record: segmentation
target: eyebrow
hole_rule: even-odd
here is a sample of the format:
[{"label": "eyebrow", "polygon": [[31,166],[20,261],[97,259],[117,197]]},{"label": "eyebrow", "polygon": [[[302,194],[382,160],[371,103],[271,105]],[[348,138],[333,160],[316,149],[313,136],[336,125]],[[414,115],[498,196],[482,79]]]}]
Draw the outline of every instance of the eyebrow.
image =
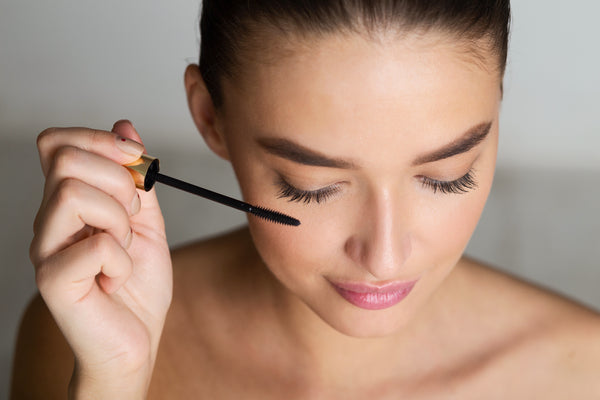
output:
[{"label": "eyebrow", "polygon": [[318,152],[307,148],[287,139],[281,138],[258,138],[257,141],[260,146],[268,152],[272,154],[300,164],[311,166],[326,167],[344,169],[355,169],[358,167],[352,161],[329,157]]},{"label": "eyebrow", "polygon": [[[344,169],[357,169],[357,165],[354,161],[327,156],[314,150],[305,147],[290,140],[282,138],[265,137],[257,139],[257,143],[267,152],[274,155],[303,165]],[[467,152],[476,146],[486,138],[491,128],[492,122],[485,122],[472,127],[457,139],[437,150],[417,157],[411,164],[415,166],[433,162],[448,158]]]},{"label": "eyebrow", "polygon": [[486,138],[490,131],[492,125],[491,121],[476,125],[465,132],[459,138],[437,150],[420,156],[415,159],[412,164],[414,166],[420,165],[437,161],[452,157],[456,155],[462,154],[467,152],[476,146]]}]

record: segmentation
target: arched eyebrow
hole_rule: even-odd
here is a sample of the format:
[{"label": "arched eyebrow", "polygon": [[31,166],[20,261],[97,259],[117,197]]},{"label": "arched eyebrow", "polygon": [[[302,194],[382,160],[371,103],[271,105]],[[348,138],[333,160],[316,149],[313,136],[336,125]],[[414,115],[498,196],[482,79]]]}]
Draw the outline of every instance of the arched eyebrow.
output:
[{"label": "arched eyebrow", "polygon": [[[355,161],[331,157],[303,146],[288,139],[273,137],[263,137],[256,140],[259,146],[269,153],[277,156],[303,165],[344,169],[357,169],[358,167]],[[450,143],[434,151],[419,156],[412,162],[412,166],[416,166],[452,157],[467,152],[476,146],[487,137],[491,128],[492,122],[485,122],[472,127],[457,139]]]},{"label": "arched eyebrow", "polygon": [[281,138],[276,138],[266,137],[257,139],[258,144],[269,153],[294,162],[305,165],[323,167],[346,169],[356,169],[357,165],[353,161],[330,157],[311,149],[305,147],[287,139]]},{"label": "arched eyebrow", "polygon": [[486,122],[477,125],[469,129],[458,138],[452,142],[444,146],[439,149],[418,157],[412,162],[412,166],[416,166],[441,160],[455,156],[467,152],[476,146],[486,138],[490,131],[493,122]]}]

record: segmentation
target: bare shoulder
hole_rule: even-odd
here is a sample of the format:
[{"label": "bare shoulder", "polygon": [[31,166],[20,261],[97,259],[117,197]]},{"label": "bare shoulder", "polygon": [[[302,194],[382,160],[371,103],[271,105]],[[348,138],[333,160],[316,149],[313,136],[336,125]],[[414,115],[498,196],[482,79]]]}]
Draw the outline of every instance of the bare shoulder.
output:
[{"label": "bare shoulder", "polygon": [[472,258],[464,257],[459,263],[462,269],[467,272],[465,275],[475,284],[485,291],[492,289],[497,290],[496,300],[499,298],[508,302],[520,301],[528,309],[533,307],[537,312],[546,311],[553,314],[560,313],[567,317],[580,318],[584,321],[600,321],[600,312],[547,288],[501,270]]},{"label": "bare shoulder", "polygon": [[172,250],[173,276],[173,297],[168,316],[166,329],[172,328],[168,325],[173,322],[175,329],[183,323],[184,319],[189,320],[189,315],[199,316],[204,314],[201,309],[212,309],[211,314],[216,315],[219,307],[228,300],[221,297],[231,292],[231,286],[244,272],[243,263],[249,259],[254,248],[249,234],[246,229],[240,229],[198,241]]},{"label": "bare shoulder", "polygon": [[23,315],[18,334],[13,365],[11,388],[11,399],[67,399],[67,390],[73,369],[73,355],[67,343],[40,295],[36,294],[30,302]]},{"label": "bare shoulder", "polygon": [[174,294],[191,292],[198,294],[200,288],[212,291],[222,282],[231,282],[231,275],[237,276],[247,263],[257,255],[247,227],[238,229],[192,243],[172,250],[172,257],[174,276]]},{"label": "bare shoulder", "polygon": [[[255,278],[248,266],[252,264],[251,260],[256,257],[254,247],[247,229],[240,229],[183,246],[172,251],[173,273],[173,294],[171,306],[167,315],[148,396],[148,399],[195,398],[208,389],[204,381],[198,379],[198,375],[208,377],[214,373],[214,353],[231,346],[227,333],[236,329],[231,324],[248,314],[246,311],[249,295],[245,293],[246,283]],[[240,314],[232,317],[231,312]]]},{"label": "bare shoulder", "polygon": [[588,398],[595,396],[600,398],[600,381],[598,377],[598,368],[600,364],[600,313],[552,291],[526,281],[471,259],[463,259],[460,266],[468,272],[463,279],[470,281],[468,286],[479,292],[480,303],[479,307],[486,307],[489,312],[487,318],[495,318],[504,325],[503,337],[511,338],[497,359],[500,373],[511,375],[515,380],[526,383],[527,388],[538,387],[553,392],[546,398]]},{"label": "bare shoulder", "polygon": [[[167,334],[172,333],[168,330],[172,328],[178,331],[185,321],[193,322],[192,318],[209,315],[217,316],[222,315],[228,309],[227,305],[234,300],[235,295],[241,288],[235,285],[244,286],[238,282],[253,278],[247,267],[255,256],[256,251],[246,227],[183,246],[172,251],[173,275],[173,295],[171,307],[168,314],[165,329]],[[172,332],[178,335],[181,332]]]},{"label": "bare shoulder", "polygon": [[196,267],[200,265],[205,271],[215,264],[222,264],[230,262],[234,259],[238,260],[240,252],[247,251],[252,248],[252,242],[247,227],[240,227],[240,228],[197,241],[188,244],[174,249],[171,252],[174,268],[179,269],[197,269]]}]

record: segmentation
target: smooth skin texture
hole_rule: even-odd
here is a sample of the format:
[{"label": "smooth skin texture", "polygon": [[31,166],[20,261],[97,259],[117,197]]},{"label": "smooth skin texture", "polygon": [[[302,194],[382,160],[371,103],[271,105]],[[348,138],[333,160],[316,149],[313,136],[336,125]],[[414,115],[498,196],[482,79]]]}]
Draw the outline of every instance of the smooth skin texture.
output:
[{"label": "smooth skin texture", "polygon": [[[257,68],[238,84],[226,86],[229,96],[224,106],[222,137],[212,140],[225,148],[240,181],[244,197],[295,216],[303,222],[299,229],[289,229],[251,219],[249,226],[260,255],[280,281],[314,311],[299,318],[298,330],[317,315],[342,334],[358,337],[387,336],[408,326],[458,260],[480,216],[492,182],[498,135],[499,83],[495,73],[466,64],[451,48],[435,43],[415,43],[390,39],[380,45],[364,39],[337,37],[304,54],[284,59],[272,67]],[[409,297],[399,306],[375,312],[354,307],[341,298],[328,282],[365,282],[380,284],[395,280],[410,281],[421,278]],[[253,143],[264,136],[288,139],[340,159],[351,160],[356,167],[348,170],[303,166],[266,153]],[[420,156],[453,141],[474,125],[493,121],[491,132],[485,141],[468,153],[435,163],[414,167],[412,162]],[[338,191],[322,204],[291,203],[277,198],[278,188],[272,184],[279,175],[296,188],[311,190],[336,185]],[[460,195],[443,195],[423,186],[420,176],[451,181],[462,177],[472,168],[477,171],[478,190]]]},{"label": "smooth skin texture", "polygon": [[[276,225],[249,216],[248,227],[173,251],[169,260],[160,212],[153,192],[141,194],[141,210],[136,213],[133,185],[120,165],[136,157],[119,152],[115,135],[79,129],[49,131],[40,137],[40,156],[48,181],[31,250],[43,299],[35,298],[24,317],[17,347],[13,380],[13,397],[63,398],[70,379],[73,394],[94,393],[97,398],[112,398],[127,386],[131,392],[116,397],[156,399],[206,398],[307,399],[400,398],[422,399],[593,398],[600,395],[597,366],[600,361],[600,319],[597,313],[461,256],[478,220],[492,183],[497,148],[500,81],[491,56],[482,64],[442,34],[372,41],[359,35],[327,37],[313,42],[269,65],[250,64],[236,81],[225,81],[225,105],[215,111],[196,65],[186,69],[185,82],[191,113],[208,146],[218,155],[230,161],[238,177],[245,200],[289,213],[303,221],[299,228]],[[375,283],[420,278],[408,298],[390,308],[373,312],[355,307],[338,295],[329,282],[363,282]],[[332,158],[348,160],[354,168],[309,167],[268,152],[258,141],[263,138],[285,139]],[[493,122],[487,138],[469,151],[440,161],[414,166],[415,159],[457,139],[468,129],[485,122]],[[301,190],[336,188],[324,202],[304,204],[280,198],[280,178]],[[446,181],[457,180],[473,168],[477,188],[462,194],[436,192],[423,184],[423,177]],[[141,143],[129,122],[119,122],[112,131]],[[89,162],[107,173],[94,178],[80,167]],[[127,226],[133,227],[133,237],[127,240]],[[108,277],[93,279],[101,269]],[[101,217],[114,212],[114,222]]]}]

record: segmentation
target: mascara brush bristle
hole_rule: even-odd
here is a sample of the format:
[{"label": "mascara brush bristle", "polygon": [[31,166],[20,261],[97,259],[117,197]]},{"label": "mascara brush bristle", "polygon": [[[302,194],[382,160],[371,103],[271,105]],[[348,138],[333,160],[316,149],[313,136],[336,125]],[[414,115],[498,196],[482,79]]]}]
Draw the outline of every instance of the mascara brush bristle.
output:
[{"label": "mascara brush bristle", "polygon": [[272,222],[283,224],[286,225],[297,226],[301,225],[299,220],[279,212],[264,208],[255,206],[253,206],[248,212],[256,216]]}]

